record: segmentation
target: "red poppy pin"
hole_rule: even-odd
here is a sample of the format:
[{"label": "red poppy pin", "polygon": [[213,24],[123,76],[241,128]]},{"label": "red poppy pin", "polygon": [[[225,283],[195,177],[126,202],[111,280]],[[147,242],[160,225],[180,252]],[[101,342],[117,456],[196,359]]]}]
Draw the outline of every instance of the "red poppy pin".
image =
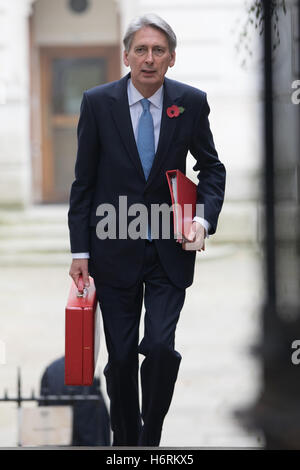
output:
[{"label": "red poppy pin", "polygon": [[167,114],[169,118],[172,118],[177,117],[184,112],[185,109],[176,105],[173,105],[168,108],[167,109]]}]

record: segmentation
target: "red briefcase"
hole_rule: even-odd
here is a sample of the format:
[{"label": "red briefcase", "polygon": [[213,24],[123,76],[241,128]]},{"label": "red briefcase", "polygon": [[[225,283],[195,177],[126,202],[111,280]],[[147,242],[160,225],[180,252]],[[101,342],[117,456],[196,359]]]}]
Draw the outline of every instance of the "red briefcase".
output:
[{"label": "red briefcase", "polygon": [[99,346],[99,323],[96,292],[93,279],[90,276],[90,284],[89,288],[85,288],[81,276],[79,279],[78,290],[73,280],[71,286],[67,303],[65,310],[65,385],[91,385],[93,381]]}]

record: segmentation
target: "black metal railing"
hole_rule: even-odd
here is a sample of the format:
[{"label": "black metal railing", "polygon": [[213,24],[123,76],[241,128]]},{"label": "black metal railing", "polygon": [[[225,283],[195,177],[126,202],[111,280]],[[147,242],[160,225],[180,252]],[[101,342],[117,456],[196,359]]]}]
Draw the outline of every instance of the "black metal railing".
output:
[{"label": "black metal railing", "polygon": [[[83,393],[77,393],[75,385],[73,392],[72,386],[68,386],[69,394],[48,394],[46,386],[42,388],[45,393],[37,395],[33,389],[29,396],[24,396],[22,392],[22,383],[21,370],[20,366],[17,370],[17,382],[16,386],[17,392],[15,396],[10,396],[6,388],[4,390],[3,395],[0,399],[0,403],[8,403],[15,402],[20,413],[20,411],[24,402],[36,402],[39,406],[58,405],[66,405],[73,406],[77,402],[92,400],[99,401],[101,398],[99,385],[94,389],[98,392],[94,394],[89,394],[87,388],[83,389]],[[20,435],[20,422],[18,422],[18,447],[22,446]]]}]

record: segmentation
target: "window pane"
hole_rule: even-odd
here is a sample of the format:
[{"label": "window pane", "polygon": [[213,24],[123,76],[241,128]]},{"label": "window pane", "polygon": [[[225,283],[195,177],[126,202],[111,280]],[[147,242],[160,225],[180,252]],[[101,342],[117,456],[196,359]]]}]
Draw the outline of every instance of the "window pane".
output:
[{"label": "window pane", "polygon": [[58,58],[53,60],[53,71],[52,104],[53,108],[52,112],[55,114],[78,114],[79,112],[83,91],[87,89],[107,82],[106,71],[106,58]]}]

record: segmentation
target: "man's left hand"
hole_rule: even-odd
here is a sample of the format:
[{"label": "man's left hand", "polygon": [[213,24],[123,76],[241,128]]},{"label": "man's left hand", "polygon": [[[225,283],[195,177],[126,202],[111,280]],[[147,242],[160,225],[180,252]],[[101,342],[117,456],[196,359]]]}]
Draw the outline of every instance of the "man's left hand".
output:
[{"label": "man's left hand", "polygon": [[206,232],[204,227],[198,222],[194,221],[191,226],[191,228],[187,238],[188,238],[189,241],[183,241],[182,243],[182,247],[184,250],[205,251],[205,238]]}]

